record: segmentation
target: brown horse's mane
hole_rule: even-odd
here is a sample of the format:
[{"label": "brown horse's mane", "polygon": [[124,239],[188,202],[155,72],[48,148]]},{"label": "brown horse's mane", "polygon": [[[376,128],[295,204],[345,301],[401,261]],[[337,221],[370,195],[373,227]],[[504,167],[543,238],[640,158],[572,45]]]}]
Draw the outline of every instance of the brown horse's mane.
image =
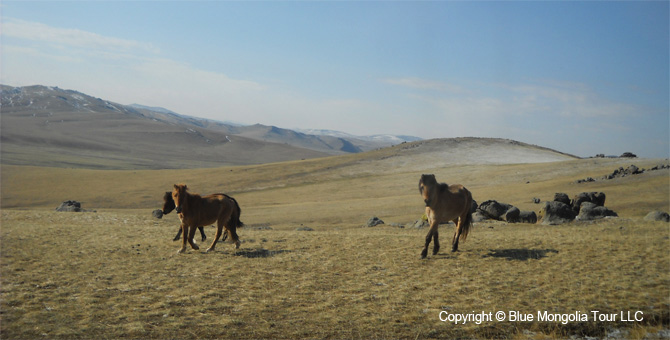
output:
[{"label": "brown horse's mane", "polygon": [[448,188],[448,184],[444,183],[438,183],[438,189],[440,193],[445,192]]}]

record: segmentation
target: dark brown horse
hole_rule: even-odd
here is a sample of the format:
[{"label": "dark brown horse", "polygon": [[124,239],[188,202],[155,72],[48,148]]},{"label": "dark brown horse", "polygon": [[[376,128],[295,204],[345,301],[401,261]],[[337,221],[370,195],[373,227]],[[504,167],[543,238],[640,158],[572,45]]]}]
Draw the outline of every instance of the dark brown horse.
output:
[{"label": "dark brown horse", "polygon": [[[168,214],[174,210],[176,206],[172,197],[172,193],[168,191],[164,194],[163,198],[164,202],[162,211],[161,211],[163,215]],[[204,232],[204,228],[202,226],[198,228],[201,234],[201,240],[203,243],[206,239],[206,236]],[[178,232],[172,241],[178,241],[182,233],[182,229],[180,225],[178,228]],[[224,235],[224,242],[227,235]]]},{"label": "dark brown horse", "polygon": [[465,241],[472,225],[471,209],[472,199],[471,193],[463,186],[459,184],[449,185],[442,183],[438,183],[434,175],[429,175],[423,174],[419,182],[419,190],[424,199],[426,206],[425,212],[430,225],[430,229],[426,237],[424,249],[421,254],[421,258],[426,258],[428,247],[432,239],[434,240],[433,255],[436,255],[440,249],[438,237],[438,229],[439,223],[444,223],[452,221],[456,224],[455,232],[452,241],[452,253],[458,250],[459,239]]},{"label": "dark brown horse", "polygon": [[200,248],[192,242],[197,227],[208,225],[217,222],[217,232],[213,241],[207,252],[214,250],[216,243],[221,236],[224,225],[228,235],[235,244],[236,250],[240,245],[239,238],[235,229],[244,225],[240,220],[241,209],[235,199],[225,194],[213,194],[205,196],[201,196],[197,194],[190,194],[186,185],[182,184],[175,184],[172,192],[172,196],[176,206],[175,210],[178,214],[182,223],[183,237],[183,241],[182,246],[178,253],[185,251],[187,241],[195,251]]}]

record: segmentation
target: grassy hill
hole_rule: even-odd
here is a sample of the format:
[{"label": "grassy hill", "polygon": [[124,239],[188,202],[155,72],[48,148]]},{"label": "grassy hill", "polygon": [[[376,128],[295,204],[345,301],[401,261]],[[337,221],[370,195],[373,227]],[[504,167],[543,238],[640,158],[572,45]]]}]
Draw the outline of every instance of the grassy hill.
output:
[{"label": "grassy hill", "polygon": [[[192,339],[241,338],[512,338],[521,339],[586,337],[663,338],[670,326],[670,253],[670,228],[667,223],[642,221],[641,216],[653,209],[669,210],[670,173],[662,170],[606,181],[576,184],[575,179],[603,175],[631,160],[595,159],[540,163],[494,164],[442,164],[404,160],[402,146],[374,153],[251,166],[172,170],[103,170],[2,166],[2,251],[0,255],[0,333],[3,339],[36,338],[177,338]],[[424,211],[416,186],[421,172],[436,173],[438,180],[467,185],[476,200],[497,199],[530,211],[538,208],[531,198],[551,199],[555,192],[605,191],[608,207],[619,213],[620,218],[553,226],[479,222],[457,254],[446,251],[419,261],[426,230],[389,226],[416,221]],[[173,213],[158,221],[149,213],[160,206],[161,194],[177,182],[187,183],[193,192],[229,192],[239,201],[246,226],[239,231],[243,246],[235,251],[230,244],[220,244],[214,253],[190,250],[177,256],[178,242],[171,242],[179,222]],[[500,313],[508,319],[459,324],[439,321],[443,314]],[[97,209],[96,213],[57,213],[53,209],[64,199],[80,199],[85,209]],[[586,321],[537,320],[539,312],[560,315],[587,313]],[[510,311],[534,315],[534,322],[509,321]],[[621,321],[622,312],[643,312],[642,321]],[[372,216],[378,216],[388,224],[372,228],[361,227]],[[594,320],[592,311],[620,316],[609,322]],[[442,244],[448,244],[452,226],[442,226]],[[640,168],[658,164],[659,160],[634,160]],[[207,227],[208,245],[215,229]]]}]

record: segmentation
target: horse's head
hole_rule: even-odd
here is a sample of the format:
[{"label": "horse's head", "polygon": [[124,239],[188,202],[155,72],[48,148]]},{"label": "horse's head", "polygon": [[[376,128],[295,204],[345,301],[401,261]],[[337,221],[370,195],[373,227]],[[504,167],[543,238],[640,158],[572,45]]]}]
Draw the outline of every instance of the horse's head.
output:
[{"label": "horse's head", "polygon": [[437,182],[434,174],[423,174],[420,179],[419,184],[419,189],[420,193],[424,199],[426,206],[429,206],[432,201],[434,201],[433,198],[436,194],[436,190],[435,189],[437,185]]},{"label": "horse's head", "polygon": [[163,197],[164,202],[162,212],[164,215],[168,214],[175,209],[175,202],[172,196],[172,193],[168,191],[167,193],[166,191]]},{"label": "horse's head", "polygon": [[186,196],[188,187],[184,184],[175,184],[172,193],[172,198],[175,205],[175,208],[177,213],[181,213],[183,208],[183,204]]}]

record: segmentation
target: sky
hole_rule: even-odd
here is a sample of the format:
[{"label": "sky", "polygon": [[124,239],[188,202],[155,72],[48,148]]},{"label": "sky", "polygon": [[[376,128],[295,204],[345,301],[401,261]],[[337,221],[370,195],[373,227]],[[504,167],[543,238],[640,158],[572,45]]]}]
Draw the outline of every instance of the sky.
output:
[{"label": "sky", "polygon": [[331,129],[358,135],[388,134],[409,135],[425,138],[476,137],[506,138],[547,147],[579,156],[618,155],[630,151],[642,157],[670,158],[670,30],[668,1],[499,1],[331,1],[317,2],[295,1],[1,1],[0,6],[0,83],[13,86],[48,85],[77,91],[117,103],[163,107],[185,115],[246,124],[257,123],[295,129]]}]

